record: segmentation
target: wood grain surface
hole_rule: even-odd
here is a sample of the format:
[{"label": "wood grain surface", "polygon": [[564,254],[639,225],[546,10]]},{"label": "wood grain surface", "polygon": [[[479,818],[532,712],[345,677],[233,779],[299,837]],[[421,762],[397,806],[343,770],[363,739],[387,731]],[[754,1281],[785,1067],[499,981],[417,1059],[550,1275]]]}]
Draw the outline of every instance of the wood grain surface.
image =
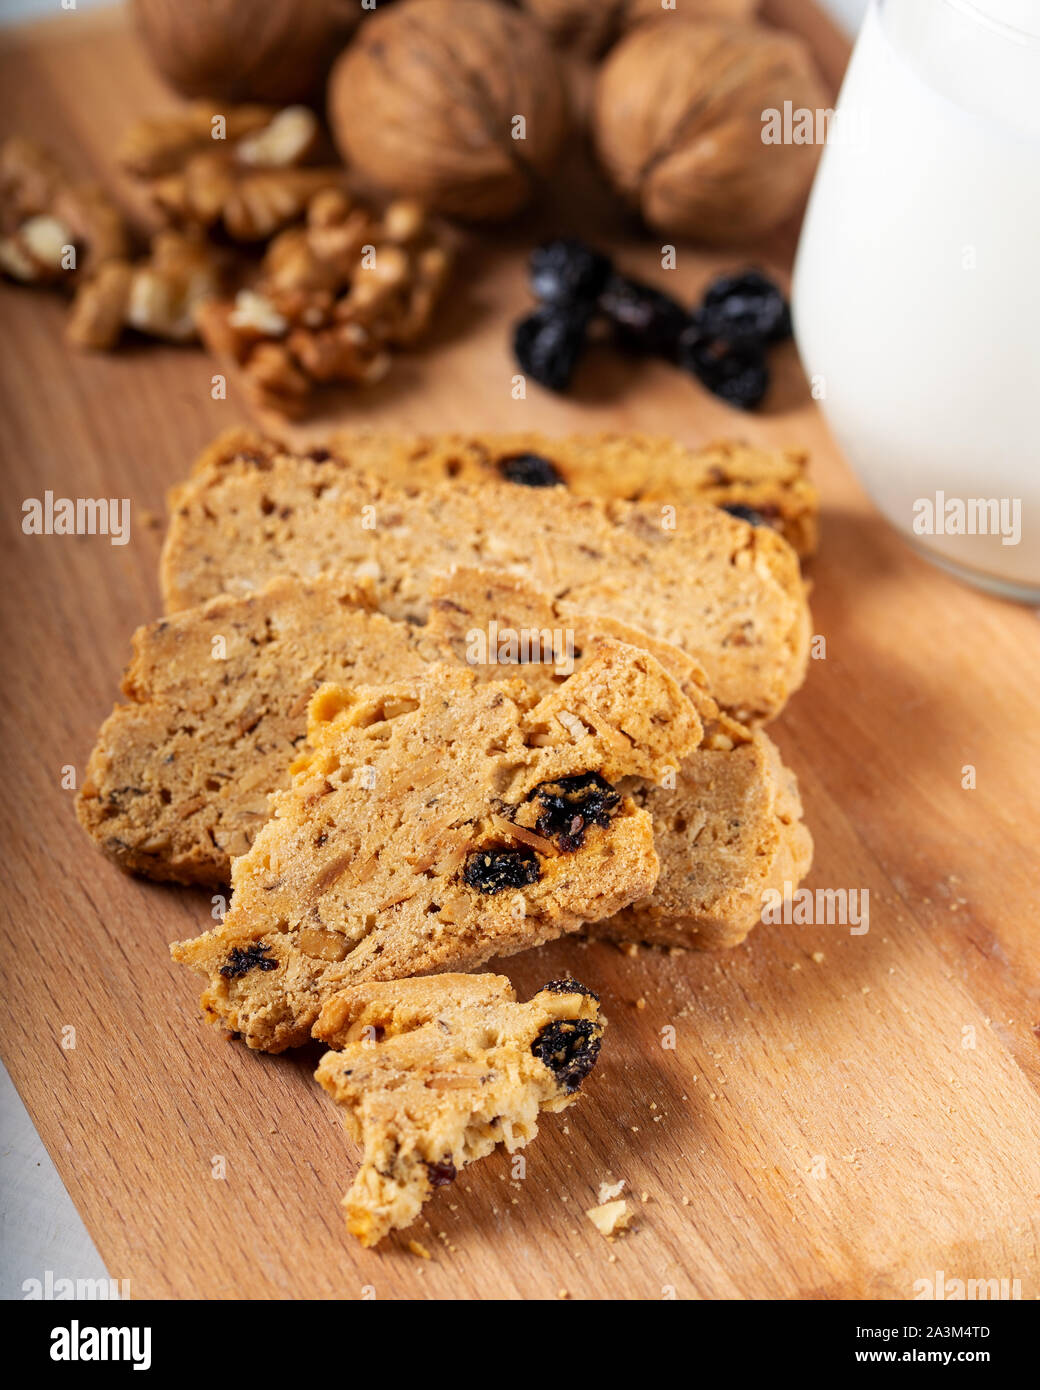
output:
[{"label": "wood grain surface", "polygon": [[[570,166],[538,215],[472,245],[437,339],[367,395],[342,396],[298,434],[316,438],[333,423],[424,429],[648,429],[697,442],[723,434],[809,446],[824,505],[822,552],[812,567],[814,628],[827,652],[773,731],[800,780],[817,850],[810,887],[870,890],[867,934],[834,925],[758,927],[744,946],[721,955],[624,954],[610,945],[561,942],[505,963],[522,994],[569,970],[602,993],[611,1024],[602,1062],[578,1107],[546,1120],[519,1182],[502,1152],[466,1171],[411,1232],[434,1256],[418,1259],[400,1236],[367,1253],[345,1235],[338,1206],[356,1157],[311,1075],[317,1052],[271,1058],[248,1053],[199,1021],[195,978],[169,962],[166,946],[208,922],[206,896],[128,879],[101,858],[78,828],[62,768],[83,769],[98,725],[111,706],[134,627],[159,613],[156,573],[164,494],[214,432],[249,417],[238,380],[223,403],[209,399],[212,364],[200,351],[136,346],[111,357],[74,356],[64,349],[62,303],[48,294],[0,289],[4,464],[2,567],[5,887],[3,1057],[113,1277],[130,1279],[134,1297],[557,1298],[914,1297],[916,1280],[1019,1278],[1024,1298],[1037,1297],[1040,1194],[1037,705],[1040,676],[1036,614],[969,591],[918,559],[874,512],[828,437],[789,346],[778,354],[777,382],[763,412],[737,417],[672,368],[593,357],[570,398],[511,399],[507,325],[525,306],[523,251],[545,230],[593,231],[630,269],[660,278],[656,251],[620,220],[576,148]],[[170,103],[120,21],[69,14],[2,40],[5,129],[30,133],[126,192],[113,171],[112,143],[130,117]],[[51,489],[58,496],[132,498],[132,541],[21,534],[21,502]],[[626,1179],[637,1212],[636,1230],[609,1244],[583,1215],[605,1178]],[[672,285],[692,297],[714,271],[747,259],[681,250]],[[836,41],[807,4],[777,7],[812,30],[836,76]],[[783,274],[792,248],[788,233],[756,257]],[[977,789],[962,789],[964,765],[977,768]]]}]

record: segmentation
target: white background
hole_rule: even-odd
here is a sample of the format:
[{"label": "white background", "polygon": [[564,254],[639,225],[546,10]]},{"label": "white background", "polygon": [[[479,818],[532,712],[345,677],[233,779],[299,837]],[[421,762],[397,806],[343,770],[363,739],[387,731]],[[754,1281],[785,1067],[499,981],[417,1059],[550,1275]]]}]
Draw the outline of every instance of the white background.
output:
[{"label": "white background", "polygon": [[[102,1261],[37,1134],[5,1070],[0,1067],[0,1243],[3,1252],[0,1267],[0,1299],[22,1298],[22,1281],[33,1277],[42,1281],[48,1269],[58,1278],[104,1278],[106,1273]],[[61,8],[60,0],[0,0],[0,24],[54,14]],[[851,30],[858,26],[869,0],[822,0],[823,5]],[[84,10],[106,4],[111,0],[77,0],[76,8]]]}]

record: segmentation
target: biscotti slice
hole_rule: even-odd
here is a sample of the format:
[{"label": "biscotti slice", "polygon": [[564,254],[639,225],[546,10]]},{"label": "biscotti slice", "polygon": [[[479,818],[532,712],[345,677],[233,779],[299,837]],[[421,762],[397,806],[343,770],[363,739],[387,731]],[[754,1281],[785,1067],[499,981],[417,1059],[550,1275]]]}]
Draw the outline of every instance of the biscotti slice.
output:
[{"label": "biscotti slice", "polygon": [[737,509],[737,514],[779,531],[803,559],[813,555],[818,545],[819,494],[807,476],[807,458],[803,450],[766,450],[736,441],[717,441],[696,449],[668,438],[631,434],[609,434],[552,438],[538,433],[402,437],[378,433],[336,435],[329,448],[337,455],[355,466],[404,484],[455,479],[481,481],[489,478],[529,487],[563,486],[575,494],[632,500],[706,504]]},{"label": "biscotti slice", "polygon": [[247,594],[280,572],[309,577],[330,569],[371,584],[375,602],[389,617],[422,622],[428,614],[431,578],[457,564],[509,571],[557,600],[568,613],[602,613],[679,647],[703,663],[713,695],[725,709],[747,722],[774,716],[805,677],[810,619],[796,554],[780,536],[708,506],[651,502],[639,503],[573,496],[564,490],[520,488],[497,482],[457,482],[407,490],[325,455],[260,454],[246,449],[232,455],[214,449],[171,498],[172,518],[163,553],[162,580],[167,608],[178,611],[220,593]]},{"label": "biscotti slice", "polygon": [[281,577],[247,598],[218,597],[205,605],[140,629],[133,638],[133,657],[122,684],[128,703],[117,706],[100,730],[77,801],[78,818],[100,847],[124,869],[167,880],[221,886],[229,881],[231,857],[245,853],[267,816],[268,793],[289,783],[289,767],[305,740],[307,703],[323,682],[387,683],[419,674],[436,653],[421,630],[367,610],[364,589],[330,575],[309,582]]},{"label": "biscotti slice", "polygon": [[504,573],[460,570],[433,583],[430,623],[422,628],[363,611],[364,593],[327,575],[313,581],[281,579],[245,599],[222,597],[138,631],[124,687],[130,703],[118,705],[102,727],[77,804],[80,819],[102,849],[123,868],[156,878],[223,888],[230,882],[231,857],[246,851],[266,818],[269,793],[289,784],[289,764],[306,739],[308,697],[322,681],[390,682],[419,674],[432,659],[452,659],[489,681],[514,671],[541,696],[560,685],[604,636],[645,648],[657,658],[693,702],[703,725],[702,743],[662,785],[629,788],[652,814],[661,870],[653,895],[596,930],[674,945],[708,947],[739,942],[758,919],[763,891],[797,883],[807,870],[812,851],[794,781],[769,739],[721,713],[705,689],[705,675],[691,657],[608,617],[562,617],[556,605]]},{"label": "biscotti slice", "polygon": [[232,869],[233,896],[226,919],[210,933],[172,947],[175,958],[208,976],[203,1012],[261,1050],[276,1051],[305,1042],[325,996],[349,984],[475,967],[494,955],[516,952],[605,917],[652,891],[658,872],[651,817],[612,785],[623,777],[657,780],[699,742],[703,731],[693,707],[676,683],[646,651],[605,641],[564,686],[540,700],[521,680],[481,683],[472,672],[447,665],[432,665],[421,678],[387,687],[323,687],[310,703],[309,752],[297,761],[290,788],[271,797],[271,818]]},{"label": "biscotti slice", "polygon": [[333,995],[324,1004],[313,1034],[336,1049],[322,1057],[315,1077],[341,1108],[346,1129],[363,1150],[360,1168],[343,1202],[348,1230],[365,1246],[373,1246],[392,1230],[411,1225],[435,1190],[450,1184],[463,1167],[490,1154],[499,1143],[512,1153],[536,1138],[539,1111],[560,1111],[578,1099],[578,1089],[597,1061],[604,1024],[597,996],[574,980],[551,981],[529,1003],[519,1003],[509,981],[500,975],[447,975],[355,986]]},{"label": "biscotti slice", "polygon": [[[536,432],[491,434],[398,435],[386,432],[341,432],[325,444],[328,454],[346,464],[404,485],[423,485],[444,481],[505,481],[524,487],[563,486],[574,494],[637,501],[692,502],[732,509],[780,532],[803,560],[816,552],[818,542],[819,502],[817,490],[808,477],[806,452],[792,448],[769,450],[728,439],[693,448],[666,437],[613,433],[552,438]],[[286,451],[284,445],[254,431],[239,429],[222,434],[205,454],[210,463],[228,459],[243,451],[270,458]]]},{"label": "biscotti slice", "polygon": [[[589,934],[698,950],[737,945],[759,921],[766,893],[796,886],[809,870],[814,845],[804,821],[796,777],[783,763],[775,745],[763,731],[746,727],[720,710],[705,686],[704,672],[683,653],[603,616],[566,617],[557,605],[507,575],[475,570],[459,570],[434,584],[429,634],[460,661],[489,676],[513,660],[526,681],[541,688],[562,678],[554,652],[571,653],[580,667],[582,651],[604,637],[646,646],[678,682],[696,707],[703,731],[701,742],[674,770],[655,783],[633,781],[620,784],[652,815],[661,870],[652,895],[589,927]],[[483,657],[493,658],[497,665],[480,665]]]}]

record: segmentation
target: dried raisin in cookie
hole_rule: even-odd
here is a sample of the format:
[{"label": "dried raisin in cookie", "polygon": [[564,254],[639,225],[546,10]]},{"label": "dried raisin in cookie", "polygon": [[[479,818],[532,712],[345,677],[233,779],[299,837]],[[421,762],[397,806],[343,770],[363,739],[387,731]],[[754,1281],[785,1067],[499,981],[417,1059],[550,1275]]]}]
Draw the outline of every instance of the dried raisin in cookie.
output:
[{"label": "dried raisin in cookie", "polygon": [[702,731],[696,712],[676,683],[648,653],[616,642],[603,642],[567,684],[540,700],[521,680],[481,683],[471,671],[434,664],[418,679],[385,687],[323,687],[310,703],[310,750],[294,767],[292,786],[272,796],[272,817],[233,868],[231,909],[218,929],[172,948],[175,958],[209,977],[203,1010],[256,1048],[274,1052],[305,1041],[324,998],[344,985],[477,966],[496,954],[516,952],[612,914],[653,890],[658,871],[651,817],[613,787],[623,777],[656,780],[698,744]]},{"label": "dried raisin in cookie", "polygon": [[202,458],[191,478],[171,495],[172,518],[163,553],[162,580],[167,608],[176,612],[220,593],[247,594],[280,572],[309,577],[330,569],[371,583],[375,602],[389,617],[422,622],[428,614],[431,579],[456,564],[507,570],[557,600],[567,613],[602,613],[683,649],[703,664],[713,695],[724,708],[745,722],[773,717],[804,678],[808,655],[809,617],[797,556],[781,536],[712,507],[687,503],[630,502],[580,496],[555,488],[519,488],[493,481],[440,483],[421,489],[404,488],[361,471],[322,450],[301,457],[218,442]]},{"label": "dried raisin in cookie", "polygon": [[557,647],[571,651],[579,668],[582,650],[607,637],[647,647],[678,682],[696,707],[703,731],[701,741],[666,779],[653,783],[630,780],[621,784],[652,816],[661,869],[653,894],[590,926],[589,934],[699,950],[738,945],[760,918],[765,892],[796,887],[810,867],[814,842],[803,820],[797,781],[764,731],[748,728],[721,711],[706,688],[703,670],[683,653],[603,616],[569,617],[558,605],[507,575],[477,570],[459,570],[433,584],[429,636],[489,678],[503,667],[474,664],[484,654],[524,663],[517,668],[524,680],[540,688],[560,679],[559,666],[543,659]]},{"label": "dried raisin in cookie", "polygon": [[500,1142],[512,1153],[536,1137],[539,1111],[560,1111],[578,1099],[578,1088],[597,1061],[604,1024],[597,996],[574,980],[553,981],[526,1003],[518,1003],[510,982],[503,976],[449,974],[350,987],[326,999],[313,1033],[337,1050],[324,1054],[315,1076],[342,1109],[346,1129],[363,1150],[361,1166],[343,1202],[348,1229],[365,1246],[373,1246],[393,1229],[408,1227],[437,1188],[449,1185],[464,1166],[491,1153]]},{"label": "dried raisin in cookie", "polygon": [[231,857],[245,853],[266,817],[269,792],[289,784],[289,767],[305,740],[307,703],[323,682],[384,683],[419,675],[437,650],[424,650],[424,631],[365,610],[366,597],[357,584],[326,577],[309,582],[282,578],[243,600],[222,596],[201,607],[138,630],[133,639],[133,658],[122,682],[128,704],[117,705],[100,730],[77,801],[77,814],[85,829],[121,868],[166,880],[219,886],[228,883]]}]

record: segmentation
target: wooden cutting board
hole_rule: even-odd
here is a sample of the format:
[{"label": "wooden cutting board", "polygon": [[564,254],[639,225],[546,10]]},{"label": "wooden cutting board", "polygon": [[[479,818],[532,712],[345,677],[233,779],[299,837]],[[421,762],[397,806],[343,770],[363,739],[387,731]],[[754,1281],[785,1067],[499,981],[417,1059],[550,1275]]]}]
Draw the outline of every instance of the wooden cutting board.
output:
[{"label": "wooden cutting board", "polygon": [[[873,512],[812,407],[792,347],[779,354],[777,383],[763,413],[738,417],[670,367],[591,360],[571,398],[511,400],[507,326],[525,304],[523,251],[547,229],[593,230],[630,269],[660,278],[654,249],[640,243],[578,159],[537,218],[473,245],[438,339],[368,395],[345,396],[306,432],[316,438],[329,423],[427,428],[651,429],[696,442],[721,434],[809,446],[824,502],[823,550],[812,568],[815,628],[827,650],[773,732],[799,777],[817,849],[810,887],[870,890],[869,933],[822,925],[761,927],[731,953],[674,955],[567,941],[507,962],[523,993],[571,969],[602,994],[612,1023],[601,1066],[580,1106],[546,1121],[520,1182],[501,1153],[467,1171],[412,1232],[434,1255],[425,1262],[396,1237],[378,1253],[360,1251],[344,1232],[337,1203],[356,1162],[330,1104],[311,1080],[315,1055],[254,1056],[199,1022],[195,978],[172,966],[165,947],[208,923],[207,897],[127,879],[101,858],[78,829],[62,769],[82,771],[98,724],[111,706],[134,626],[159,614],[156,574],[164,493],[213,433],[248,416],[237,380],[226,403],[209,399],[212,364],[200,351],[139,346],[112,357],[73,357],[62,347],[62,305],[46,294],[2,289],[4,729],[4,1059],[113,1277],[130,1279],[135,1297],[754,1298],[915,1296],[915,1280],[1019,1278],[1024,1298],[1038,1295],[1040,1168],[1036,697],[1040,682],[1036,614],[966,590],[916,557]],[[64,14],[44,26],[4,36],[0,62],[8,129],[29,132],[114,183],[111,143],[132,116],[169,104],[120,19]],[[54,495],[133,498],[132,542],[21,535],[21,501]],[[625,1179],[638,1214],[634,1233],[608,1244],[584,1216],[605,1178]],[[773,5],[809,33],[832,79],[846,60],[845,44],[809,5]],[[672,285],[691,298],[714,271],[745,259],[681,250]],[[790,234],[759,255],[782,274],[790,256]],[[964,765],[976,767],[976,789],[961,788]]]}]

